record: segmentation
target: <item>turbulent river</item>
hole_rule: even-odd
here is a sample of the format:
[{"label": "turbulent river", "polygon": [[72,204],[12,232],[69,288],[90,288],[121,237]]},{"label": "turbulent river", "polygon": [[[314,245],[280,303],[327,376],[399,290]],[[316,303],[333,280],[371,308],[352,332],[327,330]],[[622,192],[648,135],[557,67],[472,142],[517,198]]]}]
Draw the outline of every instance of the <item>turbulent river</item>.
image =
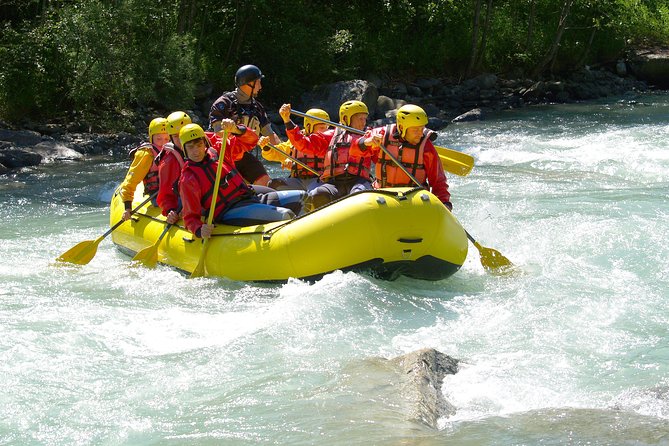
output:
[{"label": "turbulent river", "polygon": [[[534,107],[491,115],[484,122],[453,125],[440,132],[438,144],[467,152],[476,158],[476,167],[468,177],[449,176],[455,215],[480,244],[499,250],[520,268],[515,275],[496,276],[485,273],[473,245],[464,267],[449,280],[429,282],[407,279],[387,283],[363,274],[335,272],[314,283],[293,280],[279,286],[216,279],[191,280],[170,268],[138,269],[106,239],[92,261],[84,267],[58,265],[53,259],[80,241],[95,239],[108,228],[108,203],[129,162],[93,160],[68,164],[52,164],[0,177],[0,445],[245,445],[268,444],[311,445],[515,445],[519,444],[624,445],[669,444],[669,95],[656,94],[584,104]],[[441,391],[457,410],[454,416],[440,420],[438,430],[407,420],[406,401],[396,384],[380,371],[374,358],[389,358],[430,346],[461,361],[458,374],[447,376]]]}]

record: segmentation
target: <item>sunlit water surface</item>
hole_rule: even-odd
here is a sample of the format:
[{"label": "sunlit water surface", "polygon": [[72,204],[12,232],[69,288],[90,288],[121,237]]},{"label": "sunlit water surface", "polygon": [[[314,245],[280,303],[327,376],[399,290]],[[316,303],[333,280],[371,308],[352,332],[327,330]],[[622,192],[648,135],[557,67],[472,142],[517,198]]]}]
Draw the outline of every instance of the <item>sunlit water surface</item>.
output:
[{"label": "sunlit water surface", "polygon": [[[0,409],[0,443],[22,445],[157,445],[270,444],[513,445],[517,444],[626,445],[669,444],[669,204],[669,95],[653,95],[588,104],[535,107],[491,116],[484,122],[452,125],[440,133],[438,143],[474,155],[477,165],[468,177],[449,176],[456,217],[481,244],[499,250],[519,267],[519,273],[503,277],[486,274],[472,245],[466,265],[452,278],[434,283],[405,279],[387,283],[361,274],[335,272],[312,284],[294,280],[282,285],[249,284],[216,279],[191,280],[166,266],[151,270],[136,268],[106,239],[91,263],[82,267],[57,265],[53,259],[80,241],[95,239],[108,228],[108,200],[128,165],[127,161],[94,161],[48,165],[0,178]],[[434,430],[408,420],[404,397],[376,358],[389,358],[430,346],[461,361],[459,373],[447,377],[441,390],[457,411]]]}]

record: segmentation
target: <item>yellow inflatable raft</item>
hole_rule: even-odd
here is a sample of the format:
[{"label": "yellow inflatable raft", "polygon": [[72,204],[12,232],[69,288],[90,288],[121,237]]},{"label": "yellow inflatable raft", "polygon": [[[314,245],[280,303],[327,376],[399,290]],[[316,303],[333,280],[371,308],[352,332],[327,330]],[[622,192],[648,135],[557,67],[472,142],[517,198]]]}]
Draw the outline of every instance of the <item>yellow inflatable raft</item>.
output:
[{"label": "yellow inflatable raft", "polygon": [[[457,220],[434,195],[423,189],[395,188],[367,191],[348,196],[294,220],[246,227],[218,225],[209,243],[205,260],[206,275],[242,281],[284,281],[289,278],[316,279],[327,273],[337,270],[352,271],[367,271],[380,278],[392,280],[402,275],[425,280],[439,280],[449,277],[461,267],[467,255],[468,243],[465,232]],[[158,209],[148,204],[138,210],[131,221],[123,224],[111,234],[114,242],[123,252],[132,255],[156,242],[165,227],[165,220]],[[181,221],[171,228],[158,247],[158,261],[189,273],[198,265],[203,242],[185,229]],[[110,225],[120,221],[124,206],[117,190],[112,199],[110,207]],[[136,193],[134,207],[144,200],[141,184]]]}]

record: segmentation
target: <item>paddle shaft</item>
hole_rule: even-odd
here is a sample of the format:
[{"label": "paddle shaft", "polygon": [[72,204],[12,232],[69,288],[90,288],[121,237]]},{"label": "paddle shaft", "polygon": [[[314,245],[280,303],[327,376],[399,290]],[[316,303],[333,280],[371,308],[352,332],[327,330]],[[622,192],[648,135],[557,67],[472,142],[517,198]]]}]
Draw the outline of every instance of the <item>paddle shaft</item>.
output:
[{"label": "paddle shaft", "polygon": [[154,246],[157,246],[161,241],[170,229],[172,226],[172,224],[167,224],[163,231],[160,235],[156,242],[155,242]]},{"label": "paddle shaft", "polygon": [[279,148],[271,144],[267,144],[267,146],[276,151],[284,155],[291,160],[307,170],[317,176],[317,178],[321,174],[311,168],[307,165],[295,158],[290,155]]},{"label": "paddle shaft", "polygon": [[[121,219],[109,229],[101,236],[97,240],[102,240],[110,234],[122,224],[126,221]],[[158,192],[155,192],[133,209],[131,210],[131,214],[135,213],[142,207],[150,201],[156,196],[157,196]]]},{"label": "paddle shaft", "polygon": [[215,212],[216,201],[217,201],[220,183],[222,168],[222,164],[224,163],[224,159],[227,142],[227,138],[228,134],[227,131],[224,131],[222,145],[219,157],[217,168],[216,177],[214,185],[214,189],[212,194],[211,205],[208,216],[207,220],[207,224],[211,225],[212,224]]},{"label": "paddle shaft", "polygon": [[[216,175],[207,222],[208,226],[212,224],[215,214],[216,202],[218,197],[222,168],[224,161],[228,134],[227,130],[224,130],[221,150],[219,156],[217,167]],[[202,248],[198,263],[192,273],[190,277],[193,278],[201,276],[205,274],[204,261],[208,245],[209,238],[204,238]]]}]

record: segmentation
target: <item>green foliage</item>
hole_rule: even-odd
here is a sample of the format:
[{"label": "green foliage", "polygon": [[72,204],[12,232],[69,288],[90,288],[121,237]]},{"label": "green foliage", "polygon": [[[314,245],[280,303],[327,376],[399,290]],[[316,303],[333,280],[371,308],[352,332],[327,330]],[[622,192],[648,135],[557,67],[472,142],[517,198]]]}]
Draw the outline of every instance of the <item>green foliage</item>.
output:
[{"label": "green foliage", "polygon": [[[472,76],[484,71],[519,74],[531,72],[545,57],[555,40],[564,0],[495,0],[489,12],[486,0],[349,0],[343,3],[324,0],[294,0],[285,3],[272,0],[206,2],[202,0],[6,0],[0,4],[0,58],[0,118],[17,123],[25,118],[47,120],[73,115],[97,127],[126,128],[134,119],[131,112],[149,106],[168,111],[193,107],[196,87],[204,82],[212,83],[217,93],[233,88],[233,74],[241,64],[254,63],[266,74],[262,101],[273,103],[296,100],[301,93],[314,85],[375,74],[392,78],[419,76],[463,76],[476,48],[478,57]],[[669,43],[669,0],[573,0],[558,50],[547,70],[570,70],[588,63],[614,61],[629,45]],[[482,8],[478,32],[474,40],[474,13],[477,4]]]}]

